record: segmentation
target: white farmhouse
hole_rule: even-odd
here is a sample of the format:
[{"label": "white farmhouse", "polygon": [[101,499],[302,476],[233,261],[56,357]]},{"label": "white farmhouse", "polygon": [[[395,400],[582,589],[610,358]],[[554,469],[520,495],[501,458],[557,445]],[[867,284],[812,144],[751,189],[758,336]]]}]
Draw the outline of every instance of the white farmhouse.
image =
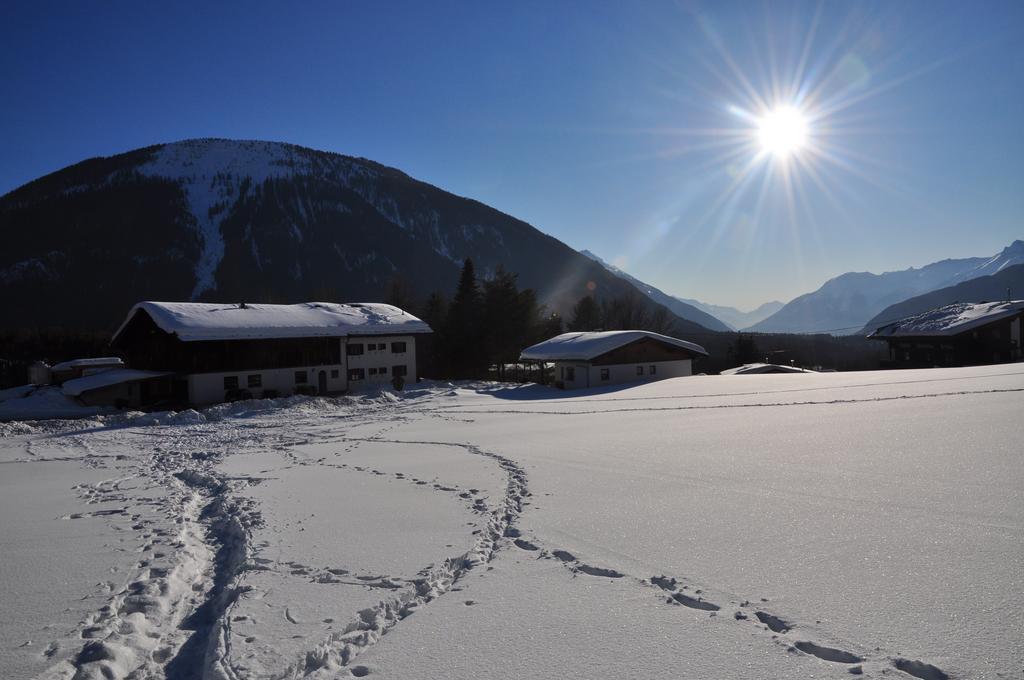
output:
[{"label": "white farmhouse", "polygon": [[397,375],[410,382],[417,380],[416,338],[432,331],[426,323],[396,307],[375,303],[231,304],[168,302],[142,302],[135,305],[113,337],[112,346],[119,350],[133,369],[166,372],[172,377],[147,384],[148,393],[141,395],[142,404],[164,400],[201,406],[241,397],[283,396],[298,393],[333,394],[376,384],[390,384]]},{"label": "white farmhouse", "polygon": [[527,348],[521,352],[521,360],[554,363],[556,386],[568,389],[574,389],[638,381],[647,381],[692,375],[692,363],[695,358],[708,355],[704,348],[694,343],[647,331],[624,330],[618,331],[565,333]]}]

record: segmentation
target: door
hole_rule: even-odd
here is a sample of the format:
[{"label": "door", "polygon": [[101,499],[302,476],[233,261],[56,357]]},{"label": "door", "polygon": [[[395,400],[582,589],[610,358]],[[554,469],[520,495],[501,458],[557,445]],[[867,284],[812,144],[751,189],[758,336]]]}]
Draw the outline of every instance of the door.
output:
[{"label": "door", "polygon": [[327,376],[326,371],[322,370],[318,373],[318,393],[321,395],[325,395],[327,392]]}]

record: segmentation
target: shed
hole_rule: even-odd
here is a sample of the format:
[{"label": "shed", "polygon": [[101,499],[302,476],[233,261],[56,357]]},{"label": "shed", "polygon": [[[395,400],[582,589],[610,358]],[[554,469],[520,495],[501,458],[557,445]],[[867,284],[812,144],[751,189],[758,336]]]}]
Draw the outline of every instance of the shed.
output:
[{"label": "shed", "polygon": [[706,350],[698,344],[648,331],[635,330],[565,333],[524,349],[520,358],[525,361],[554,363],[556,386],[567,389],[573,389],[640,381],[647,381],[692,375],[692,364],[695,359],[708,355]]},{"label": "shed", "polygon": [[720,371],[720,375],[740,375],[763,374],[802,373],[814,373],[817,371],[781,364],[757,363],[752,363],[725,370]]},{"label": "shed", "polygon": [[78,378],[95,373],[115,368],[124,368],[124,363],[120,357],[91,357],[70,360],[58,363],[50,367],[51,380],[55,384],[62,385],[65,381]]},{"label": "shed", "polygon": [[121,407],[130,407],[153,406],[171,398],[172,393],[170,377],[172,373],[121,368],[114,368],[93,373],[86,376],[66,381],[61,388],[64,395],[76,398],[84,404],[89,406],[104,405],[113,405]]},{"label": "shed", "polygon": [[959,302],[933,309],[880,327],[870,334],[868,338],[888,341],[890,356],[885,366],[907,368],[941,366],[945,367],[1004,363],[1022,360],[1022,327],[1024,323],[1024,300],[1011,301],[967,303]]}]

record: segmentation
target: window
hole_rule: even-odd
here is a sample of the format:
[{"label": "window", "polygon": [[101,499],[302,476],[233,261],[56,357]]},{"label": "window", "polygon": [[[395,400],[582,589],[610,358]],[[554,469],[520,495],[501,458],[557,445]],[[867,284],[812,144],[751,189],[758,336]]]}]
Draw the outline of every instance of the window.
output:
[{"label": "window", "polygon": [[656,365],[650,365],[648,368],[648,372],[651,376],[656,374]]},{"label": "window", "polygon": [[369,368],[369,375],[374,376],[372,375],[377,375],[377,368]]},{"label": "window", "polygon": [[303,384],[308,383],[308,371],[295,371],[294,376],[294,380],[295,384]]},{"label": "window", "polygon": [[396,365],[392,367],[392,375],[397,376],[401,376],[403,377],[407,375],[407,366],[403,365]]},{"label": "window", "polygon": [[404,353],[407,351],[406,342],[404,341],[397,341],[391,343],[391,353]]},{"label": "window", "polygon": [[250,388],[257,388],[262,387],[262,374],[255,374],[253,375],[247,375],[247,386]]},{"label": "window", "polygon": [[380,367],[377,372],[381,375],[387,375],[388,371],[387,367]]},{"label": "window", "polygon": [[365,376],[365,371],[361,368],[355,368],[349,370],[348,375],[348,381],[357,381],[364,380]]},{"label": "window", "polygon": [[330,372],[330,377],[333,379],[337,379],[339,376],[339,370],[337,369],[332,369]]},{"label": "window", "polygon": [[223,379],[223,388],[226,390],[237,390],[239,387],[239,381],[238,376],[225,376]]},{"label": "window", "polygon": [[610,379],[610,369],[606,368],[602,368],[600,371],[600,378],[602,381],[606,381]]},{"label": "window", "polygon": [[566,367],[565,372],[565,380],[570,381],[575,381],[575,371],[574,367]]},{"label": "window", "polygon": [[364,345],[361,343],[354,344],[347,344],[347,354],[350,356],[356,355],[360,355],[364,354]]},{"label": "window", "polygon": [[642,376],[644,373],[643,366],[638,365],[637,367],[636,365],[636,374]]}]

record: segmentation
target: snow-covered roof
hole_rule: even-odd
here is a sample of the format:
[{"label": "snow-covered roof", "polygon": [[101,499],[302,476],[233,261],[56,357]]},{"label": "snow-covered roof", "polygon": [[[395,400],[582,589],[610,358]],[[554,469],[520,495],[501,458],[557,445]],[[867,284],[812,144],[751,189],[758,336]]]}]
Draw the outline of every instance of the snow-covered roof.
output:
[{"label": "snow-covered roof", "polygon": [[95,357],[91,358],[81,358],[58,363],[50,368],[54,371],[64,371],[76,368],[86,368],[104,366],[124,366],[123,361],[118,357]]},{"label": "snow-covered roof", "polygon": [[707,351],[701,346],[690,342],[648,331],[634,330],[621,330],[619,331],[587,332],[571,332],[562,334],[527,348],[521,352],[521,359],[535,361],[563,361],[576,360],[587,361],[642,338],[649,338],[687,350],[696,354],[707,355]]},{"label": "snow-covered roof", "polygon": [[959,334],[1004,318],[1011,317],[1024,311],[1024,300],[975,303],[954,303],[912,316],[880,327],[868,336],[874,338],[928,336],[950,336]]},{"label": "snow-covered roof", "polygon": [[395,335],[432,332],[430,327],[423,321],[394,306],[378,303],[341,303],[311,302],[287,305],[273,304],[228,304],[181,302],[147,302],[136,303],[113,338],[118,337],[138,310],[144,310],[162,330],[174,334],[183,341],[292,338],[307,337],[343,337],[353,335]]},{"label": "snow-covered roof", "polygon": [[148,371],[131,369],[120,369],[116,368],[95,373],[84,377],[66,381],[61,388],[64,395],[76,397],[83,393],[96,389],[123,383],[131,382],[169,375],[171,374],[167,372]]},{"label": "snow-covered roof", "polygon": [[763,363],[750,363],[737,367],[721,371],[719,375],[740,375],[755,374],[778,373],[816,373],[814,371],[797,367],[784,365]]}]

